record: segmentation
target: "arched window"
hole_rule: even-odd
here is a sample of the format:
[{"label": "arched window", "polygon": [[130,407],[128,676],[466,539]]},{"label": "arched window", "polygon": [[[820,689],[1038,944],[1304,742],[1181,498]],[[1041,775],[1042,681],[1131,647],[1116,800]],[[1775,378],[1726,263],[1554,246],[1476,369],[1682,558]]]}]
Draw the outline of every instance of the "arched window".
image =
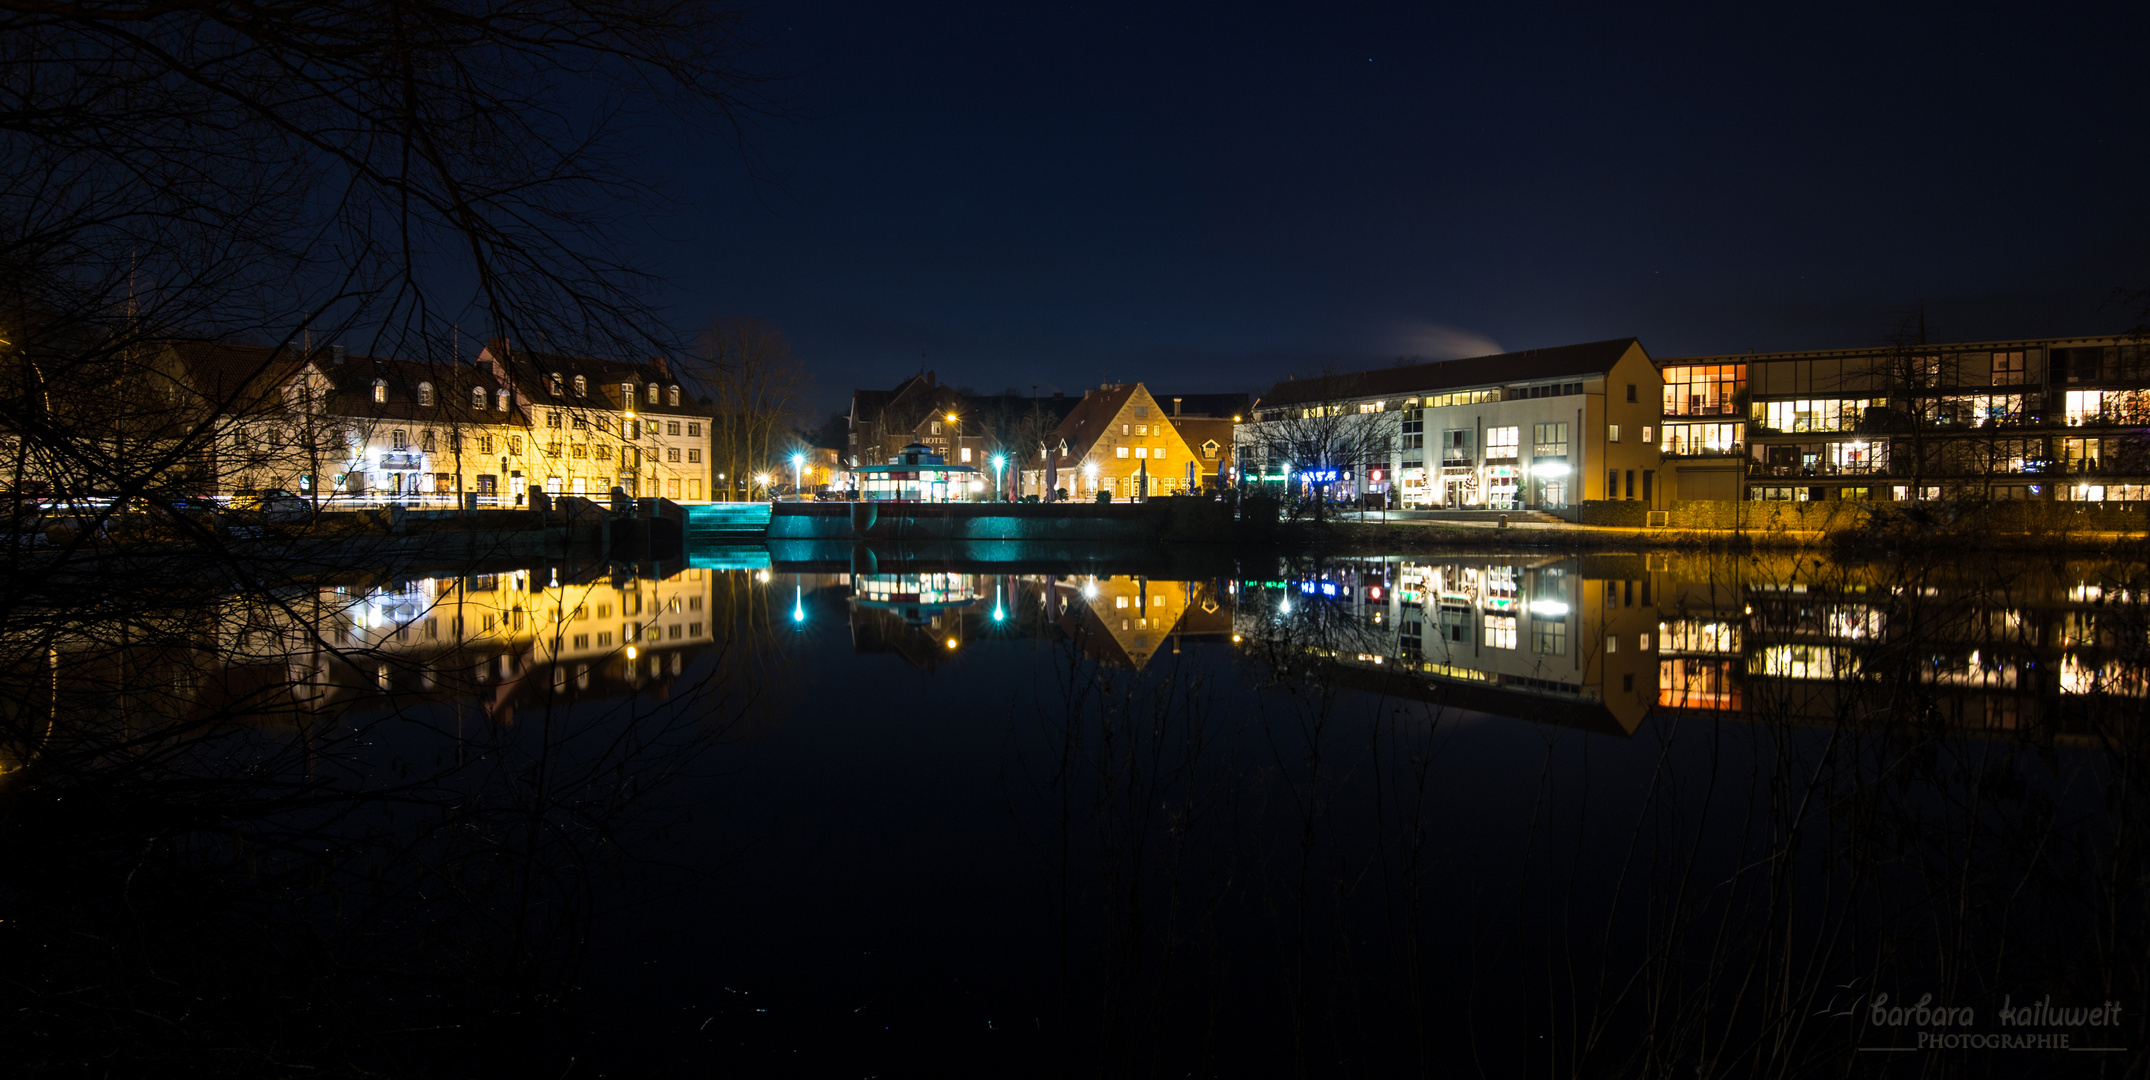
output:
[{"label": "arched window", "polygon": [[509,391],[503,388],[496,391],[495,398],[497,411],[505,412],[509,410]]},{"label": "arched window", "polygon": [[384,379],[376,379],[373,383],[372,397],[374,402],[384,404],[387,400],[387,385]]},{"label": "arched window", "polygon": [[558,372],[551,373],[550,384],[550,393],[556,396],[563,394],[563,386],[562,375]]},{"label": "arched window", "polygon": [[635,402],[636,392],[634,383],[622,383],[620,386],[622,407],[631,410]]},{"label": "arched window", "polygon": [[680,388],[675,385],[668,388],[667,395],[667,404],[675,407],[680,404]]},{"label": "arched window", "polygon": [[660,389],[658,384],[653,383],[648,385],[647,390],[647,404],[654,405],[659,404],[659,395]]},{"label": "arched window", "polygon": [[587,382],[585,377],[581,375],[577,375],[573,379],[574,396],[581,397],[586,396],[587,390]]},{"label": "arched window", "polygon": [[418,385],[418,401],[421,406],[433,406],[435,402],[433,383],[421,381]]},{"label": "arched window", "polygon": [[425,453],[431,454],[436,452],[437,444],[435,431],[427,430],[422,433],[421,442],[421,450]]},{"label": "arched window", "polygon": [[471,393],[471,407],[480,410],[485,409],[487,404],[487,395],[484,387],[473,387]]}]

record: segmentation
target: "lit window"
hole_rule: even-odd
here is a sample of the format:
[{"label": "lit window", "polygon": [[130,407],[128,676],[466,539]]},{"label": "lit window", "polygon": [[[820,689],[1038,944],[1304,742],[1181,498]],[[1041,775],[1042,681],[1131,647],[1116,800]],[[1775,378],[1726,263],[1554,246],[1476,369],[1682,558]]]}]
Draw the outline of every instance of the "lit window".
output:
[{"label": "lit window", "polygon": [[1140,447],[1136,447],[1133,455],[1137,458],[1145,458],[1149,455],[1147,448]]},{"label": "lit window", "polygon": [[678,406],[680,403],[680,388],[675,385],[668,388],[667,393],[667,404],[671,406]]},{"label": "lit window", "polygon": [[474,387],[471,392],[471,406],[475,409],[482,410],[486,408],[487,396],[485,389],[481,387]]},{"label": "lit window", "polygon": [[573,376],[573,387],[575,396],[580,397],[586,396],[587,390],[587,382],[585,377],[581,375]]},{"label": "lit window", "polygon": [[972,448],[968,447],[962,447],[960,454],[960,461],[963,463],[968,463],[972,461]]},{"label": "lit window", "polygon": [[648,384],[646,399],[648,404],[653,405],[658,404],[660,389],[658,384]]},{"label": "lit window", "polygon": [[377,403],[385,403],[387,399],[387,385],[384,380],[376,379],[373,384],[373,401]]},{"label": "lit window", "polygon": [[495,394],[496,407],[498,411],[504,412],[508,411],[509,405],[509,392],[505,389],[498,389]]},{"label": "lit window", "polygon": [[1129,457],[1129,449],[1125,446],[1116,448],[1116,456],[1123,459]]},{"label": "lit window", "polygon": [[1517,648],[1518,636],[1517,618],[1513,616],[1485,615],[1484,620],[1484,643],[1487,647],[1513,650]]},{"label": "lit window", "polygon": [[435,406],[434,386],[429,382],[421,382],[418,386],[418,401],[421,406]]},{"label": "lit window", "polygon": [[561,373],[555,372],[551,374],[549,382],[549,390],[552,395],[557,396],[561,395],[563,391],[563,381]]},{"label": "lit window", "polygon": [[1166,448],[1160,448],[1153,449],[1152,456],[1157,459],[1162,459],[1166,457]]},{"label": "lit window", "polygon": [[631,410],[635,402],[635,383],[621,383],[620,388],[622,407]]},{"label": "lit window", "polygon": [[1620,443],[1620,428],[1618,424],[1607,425],[1607,441],[1611,443]]}]

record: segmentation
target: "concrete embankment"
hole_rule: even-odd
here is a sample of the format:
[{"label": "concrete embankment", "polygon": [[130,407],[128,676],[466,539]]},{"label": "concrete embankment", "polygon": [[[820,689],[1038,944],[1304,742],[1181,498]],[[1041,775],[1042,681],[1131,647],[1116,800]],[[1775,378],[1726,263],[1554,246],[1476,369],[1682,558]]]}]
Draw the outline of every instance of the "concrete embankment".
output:
[{"label": "concrete embankment", "polygon": [[73,519],[43,523],[41,530],[19,534],[15,550],[17,573],[72,576],[120,574],[139,575],[310,578],[358,566],[399,573],[421,573],[428,569],[552,563],[581,566],[612,560],[639,562],[680,558],[683,548],[678,508],[652,500],[627,512],[613,513],[587,500],[561,500],[542,509],[512,509],[407,511],[400,507],[324,512],[293,520],[268,520],[236,514],[195,520]]}]

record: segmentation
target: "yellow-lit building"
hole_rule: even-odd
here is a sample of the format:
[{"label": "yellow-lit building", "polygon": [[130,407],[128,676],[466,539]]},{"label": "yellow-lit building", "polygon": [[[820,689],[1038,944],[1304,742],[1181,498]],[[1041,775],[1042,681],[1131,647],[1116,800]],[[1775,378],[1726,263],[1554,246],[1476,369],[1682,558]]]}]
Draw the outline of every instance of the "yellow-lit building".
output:
[{"label": "yellow-lit building", "polygon": [[1117,500],[1188,493],[1199,489],[1214,472],[1219,454],[1229,453],[1229,435],[1221,445],[1214,437],[1197,446],[1189,442],[1176,420],[1141,383],[1111,385],[1087,393],[1047,439],[1044,454],[1025,463],[1025,484],[1066,490],[1070,498],[1087,502],[1104,493]]}]

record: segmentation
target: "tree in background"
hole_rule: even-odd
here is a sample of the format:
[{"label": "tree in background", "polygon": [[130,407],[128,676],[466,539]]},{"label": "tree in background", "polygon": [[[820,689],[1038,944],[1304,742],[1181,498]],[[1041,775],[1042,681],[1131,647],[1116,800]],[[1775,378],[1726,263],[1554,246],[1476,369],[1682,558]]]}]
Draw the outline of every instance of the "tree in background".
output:
[{"label": "tree in background", "polygon": [[[701,0],[532,4],[499,0],[424,0],[396,5],[330,4],[234,9],[210,3],[0,6],[0,69],[11,92],[0,98],[0,315],[0,428],[19,441],[13,461],[76,488],[128,494],[189,483],[183,463],[210,460],[213,424],[175,422],[155,387],[158,344],[176,336],[288,346],[278,364],[309,339],[375,355],[428,358],[473,329],[626,360],[671,351],[644,293],[649,280],[621,258],[618,228],[648,192],[630,167],[634,121],[654,114],[736,138],[743,116],[771,111],[750,98],[756,81],[734,65],[744,48],[736,12]],[[100,404],[87,420],[65,413],[71,402]]]},{"label": "tree in background", "polygon": [[1275,406],[1284,416],[1240,426],[1239,444],[1265,471],[1291,470],[1290,486],[1304,484],[1313,490],[1312,509],[1317,521],[1324,519],[1334,485],[1371,463],[1385,462],[1394,438],[1390,414],[1359,411],[1357,381],[1353,376],[1326,372],[1313,379],[1300,381],[1290,404]]},{"label": "tree in background", "polygon": [[754,474],[788,472],[790,464],[784,459],[796,440],[792,430],[810,380],[781,330],[767,321],[749,316],[714,317],[702,332],[690,370],[694,378],[708,388],[716,407],[710,448],[715,471],[726,478],[718,482],[729,490],[748,491]]}]

